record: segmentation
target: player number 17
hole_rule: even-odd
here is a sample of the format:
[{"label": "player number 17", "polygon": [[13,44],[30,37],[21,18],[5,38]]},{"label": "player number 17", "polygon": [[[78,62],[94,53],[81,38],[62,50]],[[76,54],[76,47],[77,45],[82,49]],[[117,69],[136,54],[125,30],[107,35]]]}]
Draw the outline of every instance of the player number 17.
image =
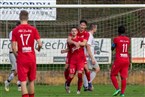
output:
[{"label": "player number 17", "polygon": [[[28,45],[28,41],[30,37],[30,34],[21,34],[20,36],[22,43],[23,47],[25,45]],[[24,41],[24,37],[26,37],[26,41]]]}]

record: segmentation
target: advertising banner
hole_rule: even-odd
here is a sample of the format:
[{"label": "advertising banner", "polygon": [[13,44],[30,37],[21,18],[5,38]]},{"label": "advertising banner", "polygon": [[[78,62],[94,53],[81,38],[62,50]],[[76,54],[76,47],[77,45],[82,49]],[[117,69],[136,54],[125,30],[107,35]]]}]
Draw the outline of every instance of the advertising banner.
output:
[{"label": "advertising banner", "polygon": [[56,8],[23,8],[23,6],[43,6],[41,5],[47,6],[52,5],[56,5],[56,0],[0,0],[0,6],[5,6],[3,5],[8,6],[22,6],[19,8],[8,8],[10,7],[4,8],[0,8],[0,20],[8,20],[10,21],[19,20],[19,14],[21,10],[27,10],[29,14],[29,20],[32,21],[43,21],[52,20],[56,20]]},{"label": "advertising banner", "polygon": [[[40,52],[37,52],[36,50],[36,54],[37,64],[64,64],[65,62],[65,60],[66,54],[61,54],[61,50],[66,48],[67,47],[66,43],[66,39],[64,38],[59,39],[57,38],[52,38],[54,39],[48,38],[50,39],[43,38],[42,40],[43,46]],[[98,38],[94,40],[96,41],[95,45],[94,49],[95,49],[94,51],[95,57],[98,63],[101,64],[110,64],[111,62],[111,39],[109,38]],[[7,38],[3,39],[0,39],[0,64],[7,64],[11,63],[9,61],[8,53],[9,54],[10,43],[9,39],[5,39]],[[35,42],[35,47],[36,49],[37,45]]]}]

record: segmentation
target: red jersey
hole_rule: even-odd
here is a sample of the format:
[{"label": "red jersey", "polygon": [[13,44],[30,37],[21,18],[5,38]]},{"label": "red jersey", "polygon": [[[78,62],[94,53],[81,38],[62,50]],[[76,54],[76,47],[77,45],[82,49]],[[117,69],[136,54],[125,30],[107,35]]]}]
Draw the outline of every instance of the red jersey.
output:
[{"label": "red jersey", "polygon": [[[71,59],[83,60],[81,59],[83,58],[84,59],[85,54],[84,53],[84,47],[83,46],[79,48],[75,48],[77,47],[73,44],[72,43],[69,47],[69,49],[71,52]],[[81,38],[77,37],[74,39],[72,39],[73,41],[78,42],[82,42],[84,40]]]},{"label": "red jersey", "polygon": [[128,51],[130,44],[130,39],[128,37],[121,35],[119,36],[113,39],[115,40],[113,41],[115,45],[116,51],[116,60],[129,60],[129,55]]},{"label": "red jersey", "polygon": [[36,58],[34,48],[34,40],[36,40],[40,39],[39,33],[38,32],[36,28],[28,24],[22,24],[18,26],[13,30],[12,37],[12,41],[16,41],[18,45],[18,52],[17,61],[24,62],[36,62]]},{"label": "red jersey", "polygon": [[78,29],[78,33],[77,36],[78,36],[84,39],[84,40],[88,40],[89,36],[89,33],[85,30],[82,32],[81,33]]},{"label": "red jersey", "polygon": [[[82,41],[87,40],[88,42],[89,37],[89,33],[85,30],[82,32],[81,33],[79,29],[78,32],[77,37],[81,38],[83,40],[80,42],[84,42]],[[84,56],[84,61],[86,64],[86,56],[83,54],[84,52],[83,50],[82,55],[84,55],[83,58]],[[72,36],[71,32],[69,35],[70,36]],[[84,48],[82,49],[84,50]]]}]

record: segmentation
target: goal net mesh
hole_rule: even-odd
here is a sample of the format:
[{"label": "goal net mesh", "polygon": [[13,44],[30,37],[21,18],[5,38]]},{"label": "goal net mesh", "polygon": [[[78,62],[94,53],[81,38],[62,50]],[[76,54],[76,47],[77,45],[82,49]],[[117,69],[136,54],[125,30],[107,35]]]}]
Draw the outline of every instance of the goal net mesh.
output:
[{"label": "goal net mesh", "polygon": [[[87,20],[88,24],[92,23],[96,23],[98,25],[98,29],[96,33],[95,34],[95,38],[106,38],[113,39],[116,35],[117,37],[117,32],[118,26],[123,25],[127,28],[126,32],[127,36],[132,37],[145,37],[145,8],[57,8],[56,11],[56,20],[39,21],[31,20],[29,23],[37,28],[41,36],[41,38],[54,40],[57,39],[62,39],[60,38],[66,39],[70,32],[72,26],[79,26],[79,21],[82,19]],[[50,58],[49,57],[43,61],[47,62],[44,64],[37,64],[37,75],[36,84],[40,84],[57,85],[63,84],[65,80],[64,77],[63,73],[64,69],[64,63],[49,63]],[[131,68],[129,72],[130,75],[128,81],[129,84],[144,84],[144,69],[145,65],[143,64],[135,64],[133,63]],[[98,73],[96,78],[94,82],[94,84],[111,84],[110,77],[110,68],[113,61],[114,56],[113,52],[111,63],[107,64],[100,64],[101,69],[100,73]],[[7,20],[1,20],[0,23],[0,38],[3,39],[8,39],[9,33],[15,26],[16,22],[16,20],[11,21]],[[7,79],[9,72],[10,74],[11,65],[6,61],[10,60],[7,58],[5,63],[0,64],[0,83],[2,83]],[[47,51],[49,51],[48,55],[59,54],[61,54],[55,52],[54,53],[55,49],[51,52],[48,46],[50,44],[44,45],[44,49],[46,45],[48,47]],[[0,58],[4,57],[8,57],[9,50],[8,49],[6,54],[5,52]],[[4,48],[6,49],[7,42],[6,44],[5,42]],[[1,40],[1,49],[3,44]],[[15,83],[16,79],[11,82]],[[76,80],[74,80],[73,83],[76,83]],[[41,59],[39,60],[44,60],[40,57]]]}]

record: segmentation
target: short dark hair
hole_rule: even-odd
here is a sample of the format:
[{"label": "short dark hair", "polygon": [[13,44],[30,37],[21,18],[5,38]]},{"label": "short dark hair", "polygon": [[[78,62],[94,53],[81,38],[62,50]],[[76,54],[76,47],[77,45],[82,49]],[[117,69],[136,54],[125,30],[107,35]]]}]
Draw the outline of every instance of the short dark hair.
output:
[{"label": "short dark hair", "polygon": [[20,20],[28,20],[28,12],[25,10],[21,10],[20,15],[19,16]]},{"label": "short dark hair", "polygon": [[86,20],[80,20],[80,24],[83,23],[85,23],[87,25],[88,24]]},{"label": "short dark hair", "polygon": [[120,34],[124,34],[125,32],[125,27],[122,25],[118,27],[118,33]]},{"label": "short dark hair", "polygon": [[93,30],[93,27],[94,29],[97,25],[95,23],[91,23],[89,26],[89,30]]}]

